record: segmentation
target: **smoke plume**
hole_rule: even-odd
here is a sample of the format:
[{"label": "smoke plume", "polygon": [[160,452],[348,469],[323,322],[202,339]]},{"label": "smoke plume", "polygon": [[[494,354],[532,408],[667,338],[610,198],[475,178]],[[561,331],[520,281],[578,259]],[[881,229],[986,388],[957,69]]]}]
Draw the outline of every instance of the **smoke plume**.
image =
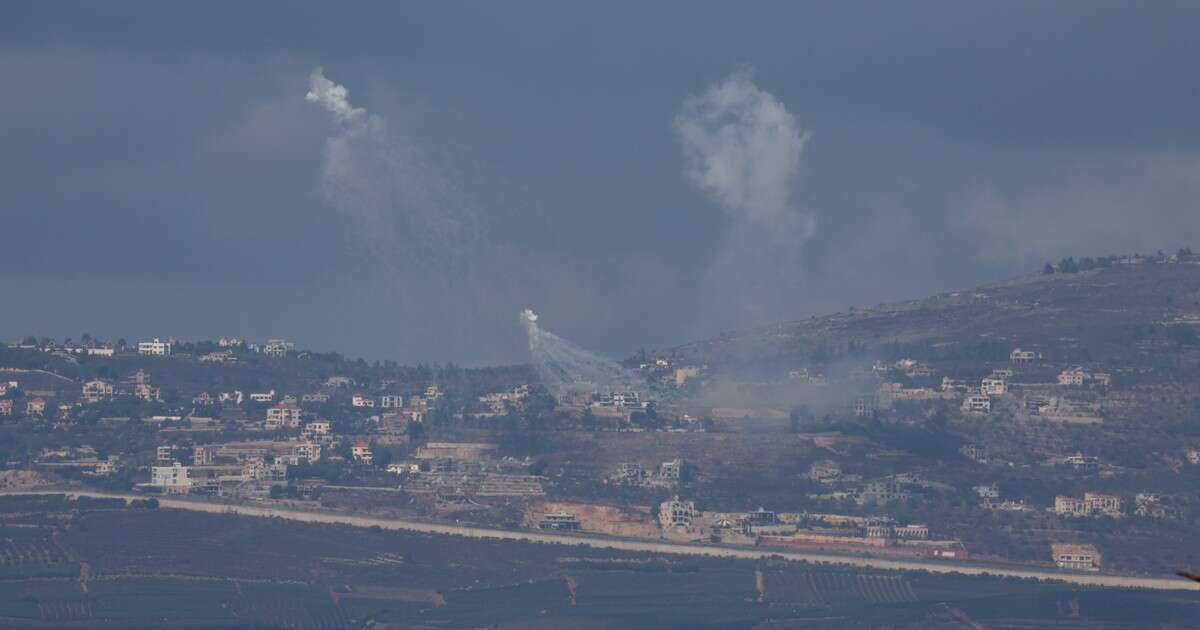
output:
[{"label": "smoke plume", "polygon": [[530,308],[520,312],[520,320],[527,333],[530,353],[535,367],[544,384],[552,393],[560,398],[572,391],[643,391],[645,382],[635,373],[610,360],[583,349],[568,341],[540,327],[538,323],[538,317]]},{"label": "smoke plume", "polygon": [[748,71],[739,71],[702,93],[685,98],[673,126],[684,151],[687,177],[723,209],[730,223],[709,275],[714,287],[742,309],[738,323],[747,324],[778,316],[776,293],[794,283],[802,245],[815,231],[815,218],[792,203],[791,188],[800,168],[800,158],[809,136],[777,98],[755,86]]},{"label": "smoke plume", "polygon": [[325,77],[323,69],[319,67],[312,71],[305,100],[329,112],[335,129],[327,140],[321,177],[321,190],[325,198],[349,223],[349,235],[353,245],[363,247],[368,255],[367,265],[391,274],[407,271],[438,271],[432,277],[449,280],[466,272],[468,253],[477,248],[482,237],[480,224],[454,183],[431,166],[417,148],[390,133],[384,119],[350,103],[348,90]]}]

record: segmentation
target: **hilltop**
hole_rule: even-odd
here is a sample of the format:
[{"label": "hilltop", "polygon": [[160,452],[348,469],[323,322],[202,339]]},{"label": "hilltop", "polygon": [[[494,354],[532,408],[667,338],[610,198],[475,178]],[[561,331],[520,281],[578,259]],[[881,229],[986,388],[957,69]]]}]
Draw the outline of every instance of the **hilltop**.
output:
[{"label": "hilltop", "polygon": [[1052,354],[1059,360],[1134,362],[1160,358],[1158,351],[1166,347],[1192,348],[1197,340],[1191,325],[1200,324],[1200,256],[1120,259],[1108,266],[1080,272],[1028,275],[965,290],[736,332],[670,349],[665,353],[678,360],[719,364],[792,359],[803,362],[850,354],[888,354],[888,348],[935,347],[946,358],[1000,358],[1016,347]]}]

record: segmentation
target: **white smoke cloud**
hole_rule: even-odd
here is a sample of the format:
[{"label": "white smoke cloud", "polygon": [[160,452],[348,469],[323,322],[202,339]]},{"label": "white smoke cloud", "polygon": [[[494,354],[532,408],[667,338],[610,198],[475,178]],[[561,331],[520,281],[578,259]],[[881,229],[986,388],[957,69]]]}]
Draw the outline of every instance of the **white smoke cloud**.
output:
[{"label": "white smoke cloud", "polygon": [[538,317],[530,308],[520,312],[520,321],[527,333],[530,353],[535,367],[543,384],[559,398],[573,390],[596,391],[643,391],[646,383],[635,373],[606,358],[586,350],[542,328],[538,323]]},{"label": "white smoke cloud", "polygon": [[809,137],[778,99],[755,85],[749,72],[740,70],[701,94],[685,98],[673,126],[684,151],[687,177],[719,204],[731,222],[709,274],[711,280],[741,312],[733,322],[742,326],[783,316],[778,295],[784,287],[794,285],[799,269],[799,254],[804,243],[815,233],[815,216],[796,207],[792,200],[792,186],[799,172],[801,155]]},{"label": "white smoke cloud", "polygon": [[482,237],[480,223],[454,182],[430,164],[417,147],[390,133],[384,119],[350,103],[349,90],[325,77],[322,67],[312,70],[305,99],[330,113],[336,129],[326,142],[320,187],[326,199],[347,220],[352,246],[366,250],[368,265],[392,277],[405,271],[423,271],[431,278],[449,282],[461,281],[469,266],[470,253],[478,250]]},{"label": "white smoke cloud", "polygon": [[362,125],[366,119],[367,115],[365,109],[352,107],[348,100],[348,90],[343,86],[334,83],[325,77],[323,67],[317,67],[311,73],[309,79],[310,88],[305,97],[305,101],[317,104],[332,113],[336,122],[350,126]]},{"label": "white smoke cloud", "polygon": [[709,194],[735,219],[787,228],[790,237],[804,239],[812,234],[814,222],[812,215],[796,211],[791,202],[791,185],[799,170],[800,157],[810,134],[799,128],[795,119],[773,95],[758,88],[752,81],[749,73],[743,71],[732,75],[703,94],[688,96],[674,122],[688,165],[687,173],[696,185]]}]

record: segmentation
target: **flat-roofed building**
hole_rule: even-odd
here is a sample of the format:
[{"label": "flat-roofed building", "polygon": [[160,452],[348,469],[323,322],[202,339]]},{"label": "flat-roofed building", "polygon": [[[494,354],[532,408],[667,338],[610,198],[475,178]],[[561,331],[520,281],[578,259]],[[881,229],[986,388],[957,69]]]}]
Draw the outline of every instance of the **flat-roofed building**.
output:
[{"label": "flat-roofed building", "polygon": [[138,342],[137,349],[139,354],[151,356],[170,356],[172,344],[156,338],[151,341]]},{"label": "flat-roofed building", "polygon": [[1052,559],[1059,568],[1078,570],[1098,571],[1101,565],[1101,555],[1093,545],[1087,544],[1074,544],[1052,543]]}]

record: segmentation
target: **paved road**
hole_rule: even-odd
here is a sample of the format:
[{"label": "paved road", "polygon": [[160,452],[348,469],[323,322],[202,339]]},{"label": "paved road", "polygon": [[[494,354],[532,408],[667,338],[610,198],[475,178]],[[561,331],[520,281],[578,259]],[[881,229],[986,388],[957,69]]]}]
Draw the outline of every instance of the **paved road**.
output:
[{"label": "paved road", "polygon": [[[792,560],[891,570],[923,570],[938,573],[1006,576],[1044,580],[1057,580],[1087,586],[1138,588],[1165,590],[1200,590],[1200,584],[1178,577],[1151,577],[1088,573],[1072,573],[976,563],[943,563],[919,560],[840,555],[829,553],[714,546],[606,537],[597,535],[561,534],[465,526],[399,519],[248,505],[234,505],[188,498],[156,497],[163,508],[258,517],[272,517],[311,523],[340,524],[433,534],[463,536],[478,539],[500,539],[653,553],[753,559],[774,556]],[[19,495],[62,494],[100,498],[147,499],[147,495],[85,491],[4,491],[0,494]]]}]

